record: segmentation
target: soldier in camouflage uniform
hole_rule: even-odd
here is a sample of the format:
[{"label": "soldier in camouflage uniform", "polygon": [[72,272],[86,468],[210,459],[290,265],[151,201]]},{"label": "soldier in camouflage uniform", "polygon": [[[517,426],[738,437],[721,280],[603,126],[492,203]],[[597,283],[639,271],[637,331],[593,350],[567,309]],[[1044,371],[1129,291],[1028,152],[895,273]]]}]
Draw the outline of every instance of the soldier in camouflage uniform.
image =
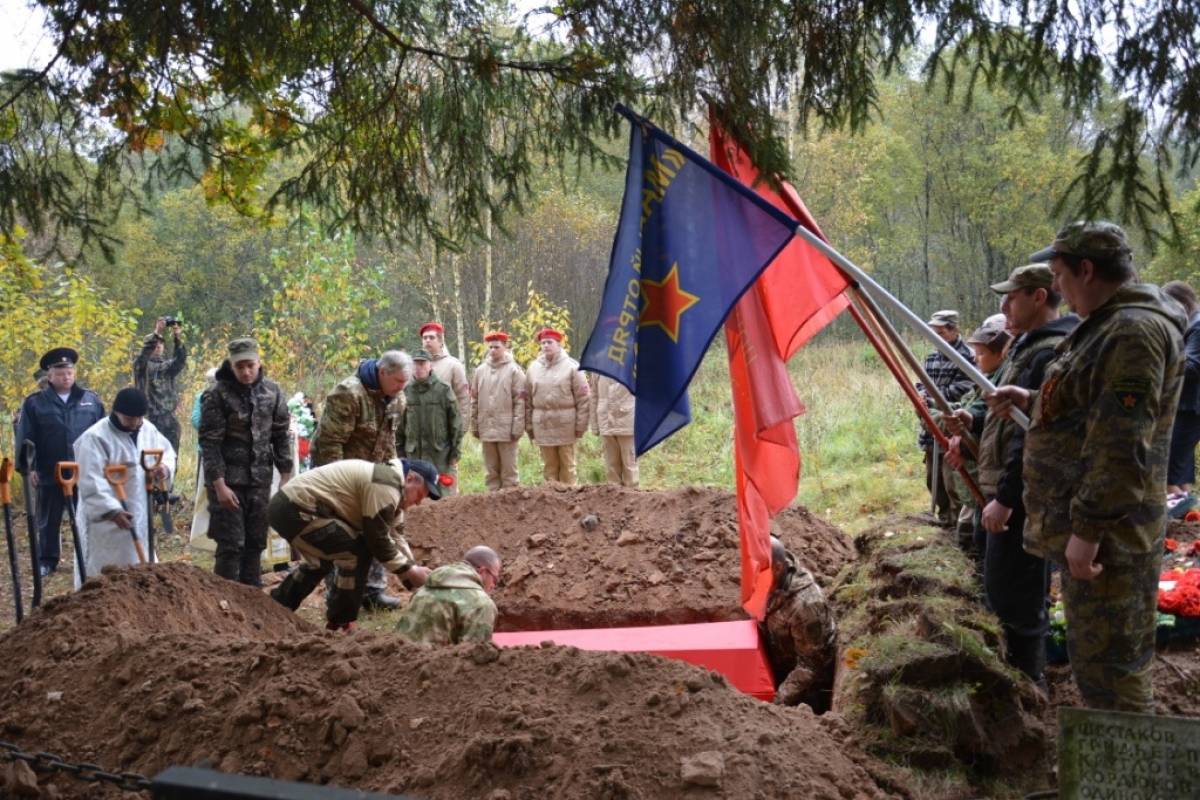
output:
[{"label": "soldier in camouflage uniform", "polygon": [[313,469],[298,476],[272,498],[268,512],[271,524],[302,556],[302,562],[271,594],[272,598],[294,611],[336,565],[338,573],[327,607],[327,626],[332,629],[351,629],[361,606],[368,565],[375,559],[400,578],[410,589],[423,585],[430,570],[417,564],[403,536],[404,509],[418,504],[427,497],[438,500],[437,472],[426,462],[401,462],[398,458],[382,465],[363,460],[347,459]]},{"label": "soldier in camouflage uniform", "polygon": [[396,434],[396,449],[403,457],[430,461],[442,474],[456,468],[460,457],[464,427],[458,404],[450,386],[433,374],[430,353],[423,348],[413,352],[414,378],[405,389],[405,407]]},{"label": "soldier in camouflage uniform", "polygon": [[136,387],[141,390],[148,400],[149,406],[147,417],[171,443],[175,451],[179,451],[181,428],[175,416],[179,399],[179,389],[176,384],[176,380],[186,366],[186,349],[181,339],[180,327],[177,322],[171,326],[174,344],[172,357],[168,359],[164,356],[165,346],[163,332],[166,326],[165,318],[159,318],[155,325],[155,331],[144,338],[143,347],[133,364],[133,376]]},{"label": "soldier in camouflage uniform", "polygon": [[281,387],[264,377],[257,344],[252,338],[240,338],[229,343],[229,357],[218,370],[214,387],[206,391],[202,400],[199,437],[211,518],[208,536],[216,542],[214,571],[217,575],[252,586],[261,586],[261,552],[266,548],[267,513],[274,468],[280,472],[280,486],[286,484],[293,470],[290,435],[290,417]]},{"label": "soldier in camouflage uniform", "polygon": [[780,540],[772,536],[772,570],[774,581],[762,626],[772,668],[778,687],[774,702],[783,705],[807,704],[818,712],[828,709],[836,651],[836,626],[832,611],[811,573],[797,562],[794,556],[787,551]]},{"label": "soldier in camouflage uniform", "polygon": [[1155,286],[1136,283],[1131,253],[1122,229],[1108,222],[1077,222],[1062,228],[1052,245],[1031,257],[1034,262],[1047,262],[1054,275],[1054,287],[1084,320],[1057,347],[1058,355],[1037,392],[1015,387],[1003,387],[988,401],[996,413],[1007,414],[1012,406],[1030,410],[1031,426],[1026,435],[1024,459],[1026,523],[1024,545],[1029,552],[1064,565],[1062,593],[1067,620],[1067,645],[1075,680],[1087,706],[1138,712],[1153,711],[1151,670],[1154,653],[1158,577],[1166,517],[1165,494],[1168,446],[1183,375],[1182,336],[1187,322],[1181,309]]},{"label": "soldier in camouflage uniform", "polygon": [[429,644],[453,644],[472,641],[490,641],[497,614],[496,606],[489,596],[499,582],[502,568],[501,559],[491,548],[480,545],[469,549],[462,562],[441,567],[433,571],[400,615],[396,630],[411,641]]},{"label": "soldier in camouflage uniform", "polygon": [[[944,458],[935,459],[933,452],[936,444],[931,433],[922,424],[919,429],[918,445],[924,452],[927,486],[931,493],[939,524],[953,528],[963,501],[954,491],[948,476],[953,470],[945,462]],[[925,372],[945,399],[952,404],[971,390],[973,383],[965,373],[939,350],[935,349],[926,356],[923,366]],[[940,310],[933,314],[927,324],[945,341],[950,344],[973,364],[973,354],[959,333],[959,316],[956,310]],[[918,381],[915,387],[928,406],[933,407],[933,401],[928,389]],[[938,473],[933,474],[936,462]]]},{"label": "soldier in camouflage uniform", "polygon": [[[395,445],[397,431],[404,407],[404,389],[412,375],[412,359],[402,351],[387,351],[377,359],[366,359],[361,362],[355,374],[341,381],[325,399],[317,429],[314,433],[310,450],[314,467],[319,467],[344,459],[360,459],[378,463],[386,463],[397,456]],[[374,561],[370,566],[364,598],[365,607],[369,609],[391,609],[400,607],[400,600],[386,593],[387,584],[386,571],[380,563]]]}]

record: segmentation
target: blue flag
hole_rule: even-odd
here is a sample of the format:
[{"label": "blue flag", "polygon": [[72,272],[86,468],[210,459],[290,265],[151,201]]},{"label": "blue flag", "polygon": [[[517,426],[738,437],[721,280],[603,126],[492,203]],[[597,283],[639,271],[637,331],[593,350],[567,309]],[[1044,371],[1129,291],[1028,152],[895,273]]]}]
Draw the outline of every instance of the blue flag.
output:
[{"label": "blue flag", "polygon": [[626,186],[600,312],[580,361],[582,368],[609,376],[626,386],[636,396],[635,445],[639,456],[691,421],[687,388],[706,351],[733,306],[791,238],[798,223],[689,148],[621,106],[616,109],[631,120],[632,130]]}]

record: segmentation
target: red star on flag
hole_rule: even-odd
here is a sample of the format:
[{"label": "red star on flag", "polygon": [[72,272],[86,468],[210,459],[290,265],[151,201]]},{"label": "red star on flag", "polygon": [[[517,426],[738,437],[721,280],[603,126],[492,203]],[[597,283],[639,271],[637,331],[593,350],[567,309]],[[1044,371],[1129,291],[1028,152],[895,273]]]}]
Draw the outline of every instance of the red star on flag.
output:
[{"label": "red star on flag", "polygon": [[699,302],[700,297],[682,289],[679,284],[678,263],[674,263],[671,269],[663,280],[655,281],[644,279],[640,281],[642,295],[644,302],[640,317],[640,327],[659,326],[673,342],[677,343],[680,318],[687,309]]}]

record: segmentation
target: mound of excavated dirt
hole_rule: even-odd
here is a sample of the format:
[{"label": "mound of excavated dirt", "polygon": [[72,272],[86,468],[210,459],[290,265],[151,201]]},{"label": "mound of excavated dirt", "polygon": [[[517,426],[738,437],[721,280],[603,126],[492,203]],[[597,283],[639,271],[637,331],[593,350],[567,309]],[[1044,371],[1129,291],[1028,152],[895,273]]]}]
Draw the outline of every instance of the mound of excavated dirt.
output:
[{"label": "mound of excavated dirt", "polygon": [[[429,650],[383,634],[333,635],[304,625],[263,596],[189,567],[172,565],[112,570],[92,588],[55,602],[0,639],[0,737],[30,749],[150,775],[171,764],[203,763],[220,769],[442,798],[670,798],[702,794],[730,797],[880,798],[910,796],[889,770],[859,751],[841,718],[762,704],[731,690],[721,677],[695,667],[647,655],[594,653],[556,647],[499,650],[488,644]],[[55,777],[50,784],[64,797],[116,797],[117,791]]]},{"label": "mound of excavated dirt", "polygon": [[[516,488],[496,493],[462,496],[422,505],[407,514],[406,535],[418,558],[431,565],[458,560],[469,546],[483,543],[497,549],[504,560],[504,581],[494,596],[500,612],[499,630],[529,630],[705,622],[745,618],[739,602],[739,561],[736,501],[731,493],[713,489],[690,488],[666,492],[632,490],[609,484],[575,487]],[[853,544],[840,530],[797,506],[781,513],[772,524],[784,542],[825,586],[855,555]]]}]

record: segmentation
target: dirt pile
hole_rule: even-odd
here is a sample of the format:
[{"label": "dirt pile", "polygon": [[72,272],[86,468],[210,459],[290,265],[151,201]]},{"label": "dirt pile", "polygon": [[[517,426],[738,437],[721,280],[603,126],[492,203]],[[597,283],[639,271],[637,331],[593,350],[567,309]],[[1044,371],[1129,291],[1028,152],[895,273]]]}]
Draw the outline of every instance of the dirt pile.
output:
[{"label": "dirt pile", "polygon": [[[500,611],[499,630],[528,630],[705,622],[745,618],[739,602],[739,559],[736,502],[732,493],[713,489],[692,488],[663,492],[640,491],[609,485],[573,487],[516,488],[497,493],[462,496],[420,506],[407,514],[406,535],[418,558],[432,565],[457,560],[468,547],[482,543],[495,547],[505,560],[505,580],[494,596]],[[840,530],[797,506],[778,515],[773,526],[788,547],[824,586],[856,555],[851,541]]]},{"label": "dirt pile", "polygon": [[839,610],[839,670],[834,695],[834,710],[844,710],[871,751],[900,758],[920,768],[943,768],[957,760],[977,775],[1004,774],[1018,782],[1039,778],[1047,764],[1047,732],[1040,717],[1045,705],[1027,679],[1003,661],[1003,639],[997,619],[977,603],[979,590],[971,564],[947,532],[911,519],[898,519],[855,539],[863,560],[840,576],[831,596]]},{"label": "dirt pile", "polygon": [[[732,797],[879,798],[909,796],[890,771],[856,749],[850,729],[840,718],[762,704],[733,691],[718,674],[648,655],[593,653],[556,647],[498,650],[489,644],[429,651],[384,634],[334,635],[306,626],[265,597],[189,567],[168,565],[111,571],[88,589],[53,603],[0,640],[0,738],[74,759],[151,775],[171,764],[204,764],[220,769],[439,798],[668,798],[703,793]],[[109,797],[116,793],[59,777],[49,783],[63,797]]]}]

